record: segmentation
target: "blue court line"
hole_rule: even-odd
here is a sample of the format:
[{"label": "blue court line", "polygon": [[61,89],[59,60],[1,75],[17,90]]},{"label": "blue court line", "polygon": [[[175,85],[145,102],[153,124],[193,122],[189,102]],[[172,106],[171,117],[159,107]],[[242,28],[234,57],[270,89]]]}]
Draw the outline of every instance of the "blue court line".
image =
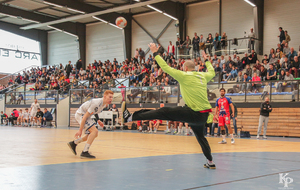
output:
[{"label": "blue court line", "polygon": [[33,166],[0,169],[0,185],[1,189],[28,189],[32,190],[39,189],[47,190],[58,189],[82,189],[129,190],[133,189],[146,190],[206,189],[241,189],[245,190],[260,189],[277,189],[284,186],[278,183],[278,173],[289,173],[289,177],[293,177],[294,183],[289,185],[295,189],[300,189],[300,153],[296,152],[241,152],[237,153],[214,153],[213,156],[217,167],[216,171],[203,168],[205,161],[203,154],[194,154],[155,156],[148,157],[93,161],[87,162]]}]

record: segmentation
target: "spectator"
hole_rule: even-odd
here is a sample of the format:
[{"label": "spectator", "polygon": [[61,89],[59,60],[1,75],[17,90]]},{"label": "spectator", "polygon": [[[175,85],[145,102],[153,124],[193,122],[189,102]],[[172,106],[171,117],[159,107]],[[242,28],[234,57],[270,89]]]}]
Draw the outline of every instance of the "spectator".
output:
[{"label": "spectator", "polygon": [[251,87],[251,83],[249,82],[251,82],[251,78],[246,74],[248,73],[244,73],[244,77],[242,82],[245,82],[242,84],[241,91],[238,93],[243,93],[245,90],[245,93],[249,91]]},{"label": "spectator", "polygon": [[232,61],[231,56],[230,57],[229,55],[228,60],[226,63],[226,67],[229,67],[230,64],[234,66],[236,64]]},{"label": "spectator", "polygon": [[212,52],[213,42],[212,34],[210,33],[209,32],[208,38],[206,40],[206,47],[208,50],[208,54],[209,52],[210,56],[212,56]]},{"label": "spectator", "polygon": [[66,78],[69,78],[70,74],[72,70],[71,65],[71,61],[69,61],[65,68],[66,72]]},{"label": "spectator", "polygon": [[254,91],[254,93],[257,93],[258,89],[257,91],[258,87],[262,86],[261,85],[261,83],[256,81],[261,81],[260,77],[257,76],[257,73],[254,73],[252,79],[253,84],[252,82],[252,88]]},{"label": "spectator", "polygon": [[1,125],[5,124],[4,123],[8,118],[7,114],[5,114],[2,110],[1,112]]},{"label": "spectator", "polygon": [[264,63],[265,59],[267,63],[269,63],[269,59],[267,54],[265,54],[264,57],[264,59],[262,59],[262,63]]},{"label": "spectator", "polygon": [[230,80],[235,78],[235,76],[236,78],[238,74],[237,71],[236,67],[232,67],[232,69],[228,76],[227,80]]},{"label": "spectator", "polygon": [[283,31],[282,27],[279,27],[280,35],[278,36],[279,38],[280,43],[282,43],[283,40],[286,40],[284,31]]},{"label": "spectator", "polygon": [[290,68],[289,71],[292,75],[293,73],[293,75],[296,79],[298,76],[298,72],[300,64],[298,57],[299,56],[295,56],[293,60],[290,61],[289,68]]},{"label": "spectator", "polygon": [[256,64],[252,67],[255,68],[259,71],[260,71],[261,65],[259,60],[256,60]]},{"label": "spectator", "polygon": [[255,72],[258,77],[260,73],[260,70],[257,70],[256,67],[253,67],[252,70],[251,77],[255,75],[254,74]]},{"label": "spectator", "polygon": [[270,49],[269,60],[273,57],[271,56],[276,53],[274,49],[275,48],[272,48]]},{"label": "spectator", "polygon": [[254,50],[253,48],[251,51],[251,55],[250,53],[248,60],[249,58],[250,63],[251,63],[255,64],[257,59],[257,55],[255,51]]},{"label": "spectator", "polygon": [[249,52],[250,54],[251,50],[254,50],[255,39],[256,37],[254,32],[253,31],[253,27],[252,29],[251,27],[250,32],[248,35],[249,40],[248,45]]},{"label": "spectator", "polygon": [[266,96],[266,95],[270,94],[270,86],[268,82],[266,82],[264,87],[263,92],[261,96],[262,101]]},{"label": "spectator", "polygon": [[204,51],[206,54],[206,48],[205,41],[206,41],[201,33],[200,37],[200,41],[199,46],[200,46],[200,50]]},{"label": "spectator", "polygon": [[277,59],[281,59],[283,54],[282,49],[281,51],[278,47],[276,50],[276,57]]},{"label": "spectator", "polygon": [[217,34],[216,32],[215,37],[213,42],[215,50],[215,54],[220,55],[222,54],[220,53],[221,47],[221,37],[218,32]]},{"label": "spectator", "polygon": [[248,75],[246,76],[252,77],[252,68],[251,70],[250,65],[246,65],[246,72],[244,72]]},{"label": "spectator", "polygon": [[287,44],[291,41],[291,39],[289,35],[288,36],[288,32],[289,31],[285,30],[285,40]]},{"label": "spectator", "polygon": [[212,62],[213,66],[214,66],[218,63],[219,59],[218,59],[216,54],[215,54],[213,59]]},{"label": "spectator", "polygon": [[237,56],[237,60],[236,64],[238,68],[238,71],[242,71],[243,69],[243,62],[241,61],[239,56]]},{"label": "spectator", "polygon": [[223,32],[221,39],[221,45],[222,53],[223,55],[227,55],[227,48],[228,44],[227,40],[227,36],[225,32]]},{"label": "spectator", "polygon": [[178,51],[177,54],[180,55],[184,54],[183,53],[183,49],[182,44],[183,46],[183,41],[178,37],[177,36],[176,47]]},{"label": "spectator", "polygon": [[140,63],[141,65],[143,60],[145,64],[145,52],[141,49],[143,48],[139,48],[139,53]]},{"label": "spectator", "polygon": [[247,64],[250,64],[250,61],[247,53],[245,53],[243,59],[242,57],[243,69],[245,68]]},{"label": "spectator", "polygon": [[269,64],[266,59],[265,61],[264,59],[262,67],[263,66],[267,71],[269,68]]},{"label": "spectator", "polygon": [[190,48],[191,42],[191,38],[190,40],[189,36],[186,36],[186,40],[184,41],[183,45],[185,49],[185,54],[187,55],[191,54],[189,53],[191,46]]},{"label": "spectator", "polygon": [[269,61],[269,65],[270,64],[276,65],[274,64],[278,63],[278,59],[275,54],[272,54],[272,56]]},{"label": "spectator", "polygon": [[267,78],[267,70],[263,65],[260,70],[260,74],[259,74],[261,78],[261,81],[265,81]]},{"label": "spectator", "polygon": [[297,52],[293,50],[295,49],[292,47],[290,49],[290,52],[287,57],[288,57],[289,61],[293,60],[294,57],[297,56]]},{"label": "spectator", "polygon": [[44,108],[44,113],[41,125],[41,127],[46,127],[47,125],[47,121],[52,121],[53,120],[53,116],[52,115],[47,109],[48,108]]},{"label": "spectator", "polygon": [[288,45],[288,43],[285,43],[285,45],[283,49],[283,54],[288,55],[289,55],[290,51],[291,51]]},{"label": "spectator", "polygon": [[290,80],[294,80],[294,78],[292,74],[291,75],[287,69],[284,79],[286,82],[284,82],[282,86],[283,88],[283,92],[285,88],[285,87],[290,84],[291,86],[291,91],[293,91],[297,83],[298,82],[292,81]]},{"label": "spectator", "polygon": [[[82,60],[80,59],[76,62],[76,66],[77,72],[82,68],[83,64],[82,65]],[[95,62],[96,63],[97,63],[96,59]]]},{"label": "spectator", "polygon": [[269,97],[265,98],[265,102],[261,104],[260,111],[259,123],[257,135],[257,138],[258,140],[261,132],[262,125],[264,122],[264,130],[263,139],[267,139],[266,135],[268,122],[269,120],[269,113],[272,112],[272,107],[269,103],[269,98],[267,98]]},{"label": "spectator", "polygon": [[277,83],[276,88],[276,92],[282,92],[283,81],[285,77],[285,71],[283,70],[281,70],[278,78],[279,80]]},{"label": "spectator", "polygon": [[23,99],[23,95],[20,91],[19,93],[17,101],[17,104],[20,104]]},{"label": "spectator", "polygon": [[169,42],[170,44],[168,47],[168,51],[169,55],[175,55],[175,46],[171,44],[173,43],[171,41]]},{"label": "spectator", "polygon": [[193,47],[193,58],[201,57],[200,56],[200,51],[199,47],[200,39],[195,32],[195,36],[192,41]]},{"label": "spectator", "polygon": [[269,67],[270,67],[267,72],[267,80],[276,80],[277,78],[276,70],[272,64],[270,64]]}]

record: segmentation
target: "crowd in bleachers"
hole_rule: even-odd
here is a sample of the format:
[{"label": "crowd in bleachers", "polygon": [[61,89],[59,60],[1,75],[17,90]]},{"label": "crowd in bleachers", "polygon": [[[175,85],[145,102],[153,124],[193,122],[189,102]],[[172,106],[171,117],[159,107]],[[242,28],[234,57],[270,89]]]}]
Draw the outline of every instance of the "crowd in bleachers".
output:
[{"label": "crowd in bleachers", "polygon": [[[209,60],[212,64],[221,81],[251,82],[253,83],[235,85],[233,89],[235,93],[250,92],[257,92],[258,87],[266,85],[262,81],[274,80],[278,79],[285,80],[291,80],[299,76],[299,65],[298,54],[293,47],[289,47],[288,42],[291,40],[286,31],[280,30],[280,40],[275,49],[271,49],[269,54],[264,55],[263,59],[259,60],[255,51],[252,39],[256,36],[251,28],[249,43],[250,53],[246,53],[241,57],[235,54],[227,57],[225,51],[224,55],[217,54],[210,56],[212,53],[211,48],[215,47],[216,53],[220,48],[226,50],[227,43],[225,43],[227,39],[226,32],[220,37],[217,33],[214,39],[211,34],[204,40],[203,35],[197,36],[196,32],[192,40],[187,36],[185,41],[178,39],[175,46],[180,49],[185,49],[181,53],[188,55],[192,44],[193,50],[193,59],[195,63],[195,70],[199,72],[206,72],[206,68],[204,60],[200,56],[200,51],[206,51],[209,55]],[[29,90],[58,90],[65,95],[70,89],[75,88],[96,89],[100,91],[116,85],[115,79],[120,78],[129,78],[130,82],[130,86],[161,86],[178,85],[177,81],[167,74],[163,72],[150,53],[146,59],[146,53],[141,48],[137,48],[133,58],[118,62],[115,57],[113,61],[108,60],[103,62],[95,60],[93,63],[88,64],[84,70],[82,60],[78,60],[76,64],[72,64],[70,60],[66,67],[61,64],[57,67],[51,66],[40,68],[33,68],[9,80],[8,85],[17,84],[34,84]],[[175,49],[171,41],[166,51],[159,45],[159,51],[164,60],[173,68],[183,71],[183,65],[186,59],[191,59],[186,57],[175,59]],[[278,82],[276,88],[279,91],[283,91],[285,87],[290,83]],[[127,97],[129,101],[134,98],[131,92]],[[207,43],[211,43],[212,47],[207,47]],[[158,97],[154,96],[155,101],[158,101]]]}]

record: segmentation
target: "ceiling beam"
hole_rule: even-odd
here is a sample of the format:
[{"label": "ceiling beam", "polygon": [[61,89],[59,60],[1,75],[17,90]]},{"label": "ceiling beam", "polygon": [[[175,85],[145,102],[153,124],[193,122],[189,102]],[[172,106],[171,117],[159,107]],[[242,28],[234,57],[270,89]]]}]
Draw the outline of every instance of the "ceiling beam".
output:
[{"label": "ceiling beam", "polygon": [[93,12],[94,13],[89,13],[70,17],[57,20],[39,24],[33,24],[25,27],[21,27],[21,29],[28,30],[26,29],[31,29],[45,26],[50,25],[62,23],[70,21],[72,21],[87,18],[94,16],[107,14],[108,13],[116,12],[124,10],[129,9],[135,8],[148,5],[150,4],[162,2],[167,0],[150,0],[148,1],[139,3],[135,3],[130,5],[121,6],[105,10]]}]

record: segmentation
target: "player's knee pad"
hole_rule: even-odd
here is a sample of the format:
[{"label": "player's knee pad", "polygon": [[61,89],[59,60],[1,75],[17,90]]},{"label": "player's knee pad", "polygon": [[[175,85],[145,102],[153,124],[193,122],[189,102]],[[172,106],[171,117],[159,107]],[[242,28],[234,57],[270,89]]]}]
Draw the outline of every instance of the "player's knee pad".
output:
[{"label": "player's knee pad", "polygon": [[225,130],[221,130],[221,134],[224,135],[225,135]]}]

